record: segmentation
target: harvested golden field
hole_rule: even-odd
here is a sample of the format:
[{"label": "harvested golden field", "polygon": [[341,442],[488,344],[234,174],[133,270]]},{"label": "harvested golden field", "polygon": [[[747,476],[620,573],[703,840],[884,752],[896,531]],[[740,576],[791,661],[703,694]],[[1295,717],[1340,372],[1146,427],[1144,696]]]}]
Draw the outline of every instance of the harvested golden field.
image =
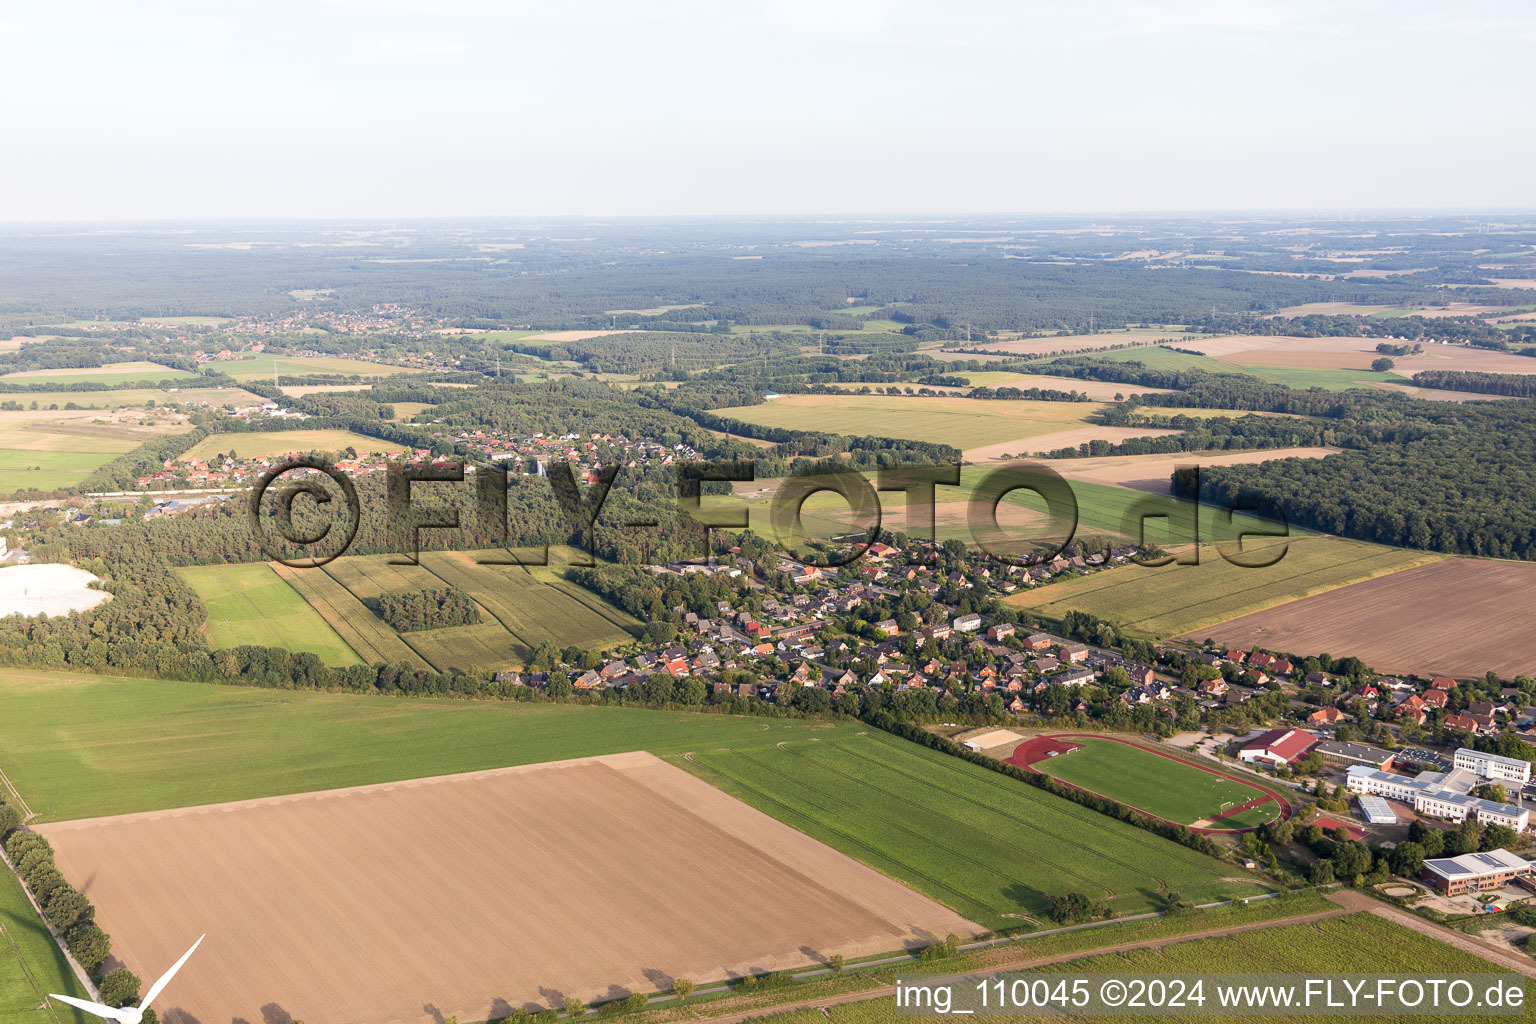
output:
[{"label": "harvested golden field", "polygon": [[1213,638],[1232,647],[1258,646],[1300,654],[1326,652],[1336,657],[1356,656],[1380,671],[1471,677],[1493,670],[1506,678],[1536,670],[1536,650],[1529,641],[1529,624],[1536,615],[1536,563],[1448,558],[1201,628],[1193,639]]},{"label": "harvested golden field", "polygon": [[718,409],[718,415],[764,426],[850,435],[901,438],[953,446],[960,449],[1001,443],[1090,425],[1090,417],[1104,406],[1098,402],[1002,401],[951,397],[791,394],[758,405]]},{"label": "harvested golden field", "polygon": [[1293,447],[1244,452],[1224,452],[1113,456],[1060,460],[1051,463],[1051,467],[1068,479],[1122,486],[1161,494],[1170,492],[1170,478],[1175,468],[1194,465],[1213,466],[1255,464],[1290,457],[1319,458],[1336,453],[1340,449],[1321,447]]},{"label": "harvested golden field", "polygon": [[1132,438],[1177,434],[1182,432],[1174,429],[1089,425],[1028,436],[1019,437],[1012,440],[967,449],[962,453],[965,460],[975,462],[1028,456],[1076,446],[1095,440],[1119,443]]},{"label": "harvested golden field", "polygon": [[375,453],[398,453],[406,450],[403,445],[339,429],[255,431],[211,434],[180,457],[182,461],[208,459],[216,454],[233,452],[242,458],[275,457],[312,451],[339,452],[350,447],[360,454]]},{"label": "harvested golden field", "polygon": [[560,330],[527,335],[522,340],[533,341],[579,341],[619,334],[636,333],[628,330]]},{"label": "harvested golden field", "polygon": [[154,976],[205,931],[208,938],[158,1006],[203,1021],[298,1019],[354,1024],[496,1019],[526,1005],[558,1006],[567,995],[589,1000],[667,988],[677,976],[705,983],[747,973],[807,965],[816,955],[860,956],[981,928],[938,904],[649,754],[636,752],[300,795],[42,825],[67,879],[88,890],[119,957],[142,976]]},{"label": "harvested golden field", "polygon": [[1114,400],[1116,394],[1124,397],[1154,393],[1169,393],[1168,389],[1135,386],[1129,384],[1036,374],[1021,374],[1004,371],[972,371],[964,374],[972,386],[983,386],[993,388],[1011,387],[1021,389],[1039,388],[1081,393],[1093,399],[1104,401]]},{"label": "harvested golden field", "polygon": [[[972,348],[983,349],[990,353],[1005,353],[1011,356],[1039,357],[1055,353],[1110,349],[1164,342],[1181,346],[1187,335],[1177,328],[1160,328],[1039,338],[1025,338],[1002,336],[994,338],[977,338],[969,343],[951,341],[942,343],[943,348]],[[977,358],[968,353],[956,358]]]},{"label": "harvested golden field", "polygon": [[278,389],[285,395],[296,398],[314,394],[343,393],[359,393],[371,390],[373,385],[368,382],[358,384],[335,384],[292,386],[283,386]]}]

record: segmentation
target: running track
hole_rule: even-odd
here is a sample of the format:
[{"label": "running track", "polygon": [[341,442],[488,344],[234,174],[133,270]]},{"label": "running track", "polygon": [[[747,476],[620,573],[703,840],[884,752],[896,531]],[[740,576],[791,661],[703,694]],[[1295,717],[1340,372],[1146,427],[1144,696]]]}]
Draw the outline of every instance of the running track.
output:
[{"label": "running track", "polygon": [[[1052,750],[1071,750],[1080,745],[1068,742],[1075,739],[1093,739],[1121,743],[1255,789],[1264,795],[1213,816],[1212,821],[1234,815],[1244,810],[1272,801],[1279,805],[1281,821],[1291,819],[1293,811],[1290,804],[1281,794],[1250,778],[1232,774],[1177,756],[1152,746],[1114,735],[1085,733],[1081,734],[1055,734],[1037,737],[1020,744],[1005,762],[1030,770]],[[1205,827],[1183,826],[1198,834],[1238,834],[1253,831],[1262,826],[1228,829]],[[1134,807],[1138,813],[1175,825],[1184,825]],[[1095,793],[1106,799],[1115,798]],[[1056,780],[1065,786],[1072,784]]]}]

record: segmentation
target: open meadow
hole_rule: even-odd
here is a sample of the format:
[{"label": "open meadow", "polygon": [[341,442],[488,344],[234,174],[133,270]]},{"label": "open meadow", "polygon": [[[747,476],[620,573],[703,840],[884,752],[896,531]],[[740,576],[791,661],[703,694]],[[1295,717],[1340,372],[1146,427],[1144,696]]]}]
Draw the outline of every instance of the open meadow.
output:
[{"label": "open meadow", "polygon": [[0,395],[0,400],[17,401],[30,410],[34,402],[40,410],[57,405],[61,411],[71,404],[83,410],[109,410],[130,407],[144,407],[150,403],[161,405],[176,403],[206,403],[217,406],[229,405],[238,408],[261,404],[267,400],[240,388],[231,387],[225,388],[192,386],[181,387],[169,383],[166,387],[75,391],[65,389]]},{"label": "open meadow", "polygon": [[49,409],[0,410],[0,494],[31,488],[46,490],[74,485],[96,468],[158,436],[189,429],[185,417],[163,412]]},{"label": "open meadow", "polygon": [[313,653],[327,665],[342,666],[361,663],[358,657],[314,609],[265,563],[180,568],[176,571],[198,594],[209,613],[205,636],[210,647],[217,649],[246,645],[270,646]]},{"label": "open meadow", "polygon": [[0,669],[0,765],[41,819],[53,821],[258,798],[638,750],[674,759],[689,750],[772,748],[774,742],[795,736],[838,734],[852,727],[828,722],[551,703],[390,697],[272,690],[80,674]]},{"label": "open meadow", "polygon": [[1272,820],[1280,813],[1280,805],[1255,786],[1166,754],[1115,739],[1076,736],[1052,739],[1052,752],[1036,757],[1024,753],[1032,744],[1025,743],[1009,761],[1177,824],[1232,829],[1246,828]]},{"label": "open meadow", "polygon": [[[1494,962],[1373,913],[1362,912],[1302,923],[1280,922],[1227,935],[1162,942],[1141,941],[1132,936],[1096,955],[1053,957],[1028,970],[1045,975],[1080,976],[1100,973],[1133,976],[1209,973],[1285,973],[1315,976],[1343,971],[1387,975],[1439,976],[1509,972],[1508,964]],[[898,1014],[888,991],[878,998],[758,1018],[759,1024],[900,1024],[913,1018]],[[1292,1014],[1268,1012],[1263,1015],[1135,1016],[1123,1019],[1152,1021],[1199,1020],[1220,1024],[1259,1020],[1287,1024],[1345,1024],[1361,1017],[1313,1012]],[[1004,1015],[975,1014],[971,1024],[1059,1024],[1064,1015],[1012,1014]],[[1422,1015],[1410,1019],[1441,1024],[1474,1020],[1474,1015]],[[1215,994],[1209,985],[1204,992],[1209,1004],[1214,1003]],[[1506,1018],[1486,1015],[1487,1019],[1522,1019],[1519,1013]],[[1528,979],[1524,982],[1528,999],[1534,985]]]},{"label": "open meadow", "polygon": [[63,1004],[47,1002],[48,993],[60,993],[82,999],[89,998],[67,961],[30,904],[20,882],[8,867],[0,864],[0,1024],[79,1024],[91,1018]]},{"label": "open meadow", "polygon": [[1256,647],[1305,654],[1327,652],[1335,657],[1356,656],[1380,671],[1474,677],[1492,670],[1507,678],[1536,671],[1527,625],[1536,615],[1536,563],[1431,556],[1428,563],[1236,618],[1228,616],[1191,634],[1194,639],[1209,637],[1233,647]]},{"label": "open meadow", "polygon": [[[213,1022],[272,1015],[349,1024],[432,1019],[434,1013],[467,1020],[498,1019],[523,1006],[559,1007],[566,996],[589,1001],[667,989],[677,976],[708,983],[757,972],[803,967],[835,952],[854,958],[929,943],[934,935],[976,936],[982,929],[940,905],[645,752],[636,752],[359,788],[41,826],[67,879],[89,887],[99,923],[112,934],[114,954],[143,975],[174,958],[196,933],[206,932],[197,970],[180,978],[161,1011]],[[366,947],[336,962],[334,951],[353,946],[366,935]]]}]

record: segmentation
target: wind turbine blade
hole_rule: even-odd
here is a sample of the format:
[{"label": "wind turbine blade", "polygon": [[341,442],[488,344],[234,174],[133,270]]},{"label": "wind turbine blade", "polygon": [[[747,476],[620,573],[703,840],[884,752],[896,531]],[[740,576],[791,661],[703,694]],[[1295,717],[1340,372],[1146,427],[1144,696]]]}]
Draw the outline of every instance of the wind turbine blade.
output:
[{"label": "wind turbine blade", "polygon": [[171,979],[187,961],[206,936],[200,937],[186,953],[166,972],[153,984],[138,1006],[141,1011],[147,1009],[155,998],[160,994]]},{"label": "wind turbine blade", "polygon": [[97,1016],[112,1020],[118,1020],[119,1009],[93,1002],[56,994],[50,994],[50,998],[73,1006]]}]

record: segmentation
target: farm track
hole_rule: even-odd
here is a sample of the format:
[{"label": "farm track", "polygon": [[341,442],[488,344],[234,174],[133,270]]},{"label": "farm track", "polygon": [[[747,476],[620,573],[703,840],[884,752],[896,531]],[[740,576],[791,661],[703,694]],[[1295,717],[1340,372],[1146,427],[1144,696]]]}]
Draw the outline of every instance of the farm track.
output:
[{"label": "farm track", "polygon": [[1368,912],[1431,938],[1490,961],[1531,978],[1536,978],[1536,962],[1530,959],[1481,941],[1467,934],[1443,926],[1391,905],[1383,903],[1357,891],[1342,889],[1329,894],[1327,898],[1354,911]]},{"label": "farm track", "polygon": [[[1160,938],[1121,943],[1045,956],[1024,956],[988,965],[981,973],[1019,971],[1093,957],[1147,949],[1158,949],[1183,942],[1232,936],[1259,929],[1310,924],[1348,916],[1370,908],[1341,905],[1338,909],[1210,929]],[[752,1019],[804,1010],[825,1010],[829,1007],[867,1001],[878,997],[886,985],[882,982],[879,986],[813,999],[710,1016],[690,1018],[688,1024],[739,1024]],[[1536,964],[1521,972],[1535,976]]]}]

